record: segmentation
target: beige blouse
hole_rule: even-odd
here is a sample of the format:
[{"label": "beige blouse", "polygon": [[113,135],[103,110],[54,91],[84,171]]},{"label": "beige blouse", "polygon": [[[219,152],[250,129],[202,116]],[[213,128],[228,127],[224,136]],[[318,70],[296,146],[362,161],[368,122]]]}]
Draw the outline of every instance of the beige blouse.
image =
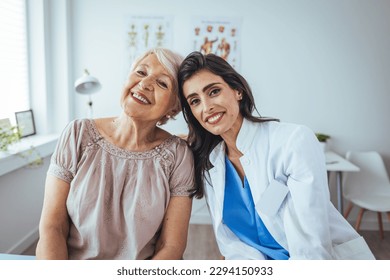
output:
[{"label": "beige blouse", "polygon": [[132,152],[117,147],[103,138],[98,131],[92,119],[73,120],[64,130],[59,140],[55,151],[52,157],[48,173],[69,183],[71,188],[66,203],[70,221],[70,230],[67,242],[69,259],[146,259],[153,256],[162,221],[171,196],[189,196],[194,183],[193,157],[185,141],[176,136],[172,136],[153,149],[145,152]]}]

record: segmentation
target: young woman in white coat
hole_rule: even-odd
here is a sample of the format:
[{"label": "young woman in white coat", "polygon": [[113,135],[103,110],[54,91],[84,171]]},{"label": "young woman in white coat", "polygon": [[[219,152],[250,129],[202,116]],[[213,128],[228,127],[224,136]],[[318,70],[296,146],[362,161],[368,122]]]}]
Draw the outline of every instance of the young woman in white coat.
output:
[{"label": "young woman in white coat", "polygon": [[185,58],[179,69],[179,93],[184,116],[189,126],[188,142],[194,154],[195,162],[195,180],[199,189],[197,197],[205,195],[213,223],[213,228],[220,251],[224,259],[375,259],[364,239],[356,232],[331,203],[328,188],[324,155],[313,132],[305,126],[280,122],[274,119],[253,116],[255,108],[254,99],[247,81],[223,59],[213,54],[204,55],[198,52],[193,52]]}]

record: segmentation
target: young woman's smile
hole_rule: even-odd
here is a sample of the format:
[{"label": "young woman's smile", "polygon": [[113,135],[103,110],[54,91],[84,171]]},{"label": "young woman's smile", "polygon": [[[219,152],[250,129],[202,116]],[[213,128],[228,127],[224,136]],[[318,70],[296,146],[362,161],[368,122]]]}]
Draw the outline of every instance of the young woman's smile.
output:
[{"label": "young woman's smile", "polygon": [[211,124],[216,124],[220,121],[223,116],[223,113],[217,113],[213,114],[211,116],[207,117],[205,121]]}]

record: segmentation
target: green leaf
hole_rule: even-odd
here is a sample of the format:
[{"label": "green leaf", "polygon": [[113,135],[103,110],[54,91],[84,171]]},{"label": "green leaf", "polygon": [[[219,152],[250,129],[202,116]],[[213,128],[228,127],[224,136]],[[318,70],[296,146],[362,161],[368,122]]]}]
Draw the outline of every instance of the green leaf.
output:
[{"label": "green leaf", "polygon": [[315,134],[319,142],[325,142],[332,137],[329,136],[329,135],[321,133],[317,133]]}]

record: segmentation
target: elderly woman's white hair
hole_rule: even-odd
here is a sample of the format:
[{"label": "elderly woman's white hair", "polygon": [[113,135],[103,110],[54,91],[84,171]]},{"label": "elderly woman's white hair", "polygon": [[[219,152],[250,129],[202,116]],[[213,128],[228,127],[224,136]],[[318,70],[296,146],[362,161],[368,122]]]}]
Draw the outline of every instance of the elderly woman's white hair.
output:
[{"label": "elderly woman's white hair", "polygon": [[181,107],[178,92],[178,80],[177,78],[180,65],[184,58],[179,54],[168,49],[164,48],[154,48],[148,50],[134,61],[131,67],[130,71],[134,70],[144,58],[151,54],[155,54],[158,60],[168,73],[172,77],[170,77],[173,83],[172,93],[174,94],[175,98],[175,103],[173,108],[174,114],[169,116],[165,116],[160,120],[158,124],[161,125],[165,124],[169,119],[174,117],[181,111]]}]

